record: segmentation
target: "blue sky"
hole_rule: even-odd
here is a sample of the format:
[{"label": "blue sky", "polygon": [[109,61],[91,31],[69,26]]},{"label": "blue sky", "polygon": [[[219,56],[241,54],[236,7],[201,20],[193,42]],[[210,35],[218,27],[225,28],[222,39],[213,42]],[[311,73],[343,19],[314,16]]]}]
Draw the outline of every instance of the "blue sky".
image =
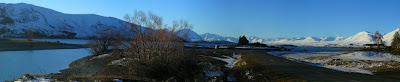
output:
[{"label": "blue sky", "polygon": [[334,37],[339,36],[348,37],[362,31],[367,31],[374,32],[378,30],[382,33],[388,33],[400,27],[400,0],[167,0],[82,0],[2,0],[1,3],[17,3],[22,2],[48,8],[65,13],[74,14],[98,14],[98,15],[114,17],[122,19],[125,14],[129,14],[136,10],[150,11],[163,17],[166,22],[170,22],[177,19],[186,19],[195,26],[193,30],[200,34],[208,32],[225,36],[231,36],[236,37],[241,35],[256,36],[264,38],[285,37],[306,37],[310,36],[321,37],[330,36]]}]

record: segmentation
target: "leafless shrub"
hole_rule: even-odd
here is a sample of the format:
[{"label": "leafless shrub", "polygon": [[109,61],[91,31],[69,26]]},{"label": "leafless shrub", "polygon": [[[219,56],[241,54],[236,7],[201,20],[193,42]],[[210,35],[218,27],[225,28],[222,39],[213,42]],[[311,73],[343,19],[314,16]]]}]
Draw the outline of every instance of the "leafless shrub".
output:
[{"label": "leafless shrub", "polygon": [[113,52],[113,58],[127,58],[132,61],[129,62],[128,65],[107,65],[103,71],[103,74],[111,75],[116,76],[120,75],[121,77],[139,79],[137,80],[160,81],[192,81],[196,79],[202,72],[197,56],[192,53],[185,52],[184,47],[184,40],[186,39],[188,31],[181,31],[184,30],[190,30],[192,27],[186,20],[174,21],[171,26],[164,23],[162,18],[150,12],[146,13],[141,11],[135,11],[134,14],[126,14],[125,19],[129,24],[129,29],[131,33],[126,33],[132,35],[122,35],[114,29],[108,27],[96,30],[97,36],[93,38],[90,42],[91,52],[95,55],[99,55],[105,53]]},{"label": "leafless shrub", "polygon": [[184,20],[178,21],[174,21],[171,27],[165,24],[164,25],[162,18],[150,12],[147,14],[141,11],[136,11],[133,15],[129,15],[129,14],[125,16],[126,21],[131,22],[131,30],[135,33],[133,38],[130,39],[129,42],[124,51],[127,56],[136,60],[136,61],[130,63],[130,67],[133,71],[136,76],[141,76],[142,78],[146,78],[159,81],[171,80],[184,81],[182,80],[195,79],[190,77],[196,77],[196,73],[200,73],[198,62],[195,55],[189,54],[184,54],[184,41],[188,33],[181,32],[178,30],[185,30],[193,28],[188,22]]},{"label": "leafless shrub", "polygon": [[30,29],[26,30],[26,37],[28,41],[32,41],[33,37],[33,33],[32,28],[28,28]]},{"label": "leafless shrub", "polygon": [[110,47],[114,46],[114,45],[116,41],[115,35],[119,35],[119,34],[115,28],[107,27],[103,27],[105,28],[101,28],[97,29],[95,33],[99,35],[93,37],[89,42],[90,52],[94,55],[98,55],[110,52]]}]

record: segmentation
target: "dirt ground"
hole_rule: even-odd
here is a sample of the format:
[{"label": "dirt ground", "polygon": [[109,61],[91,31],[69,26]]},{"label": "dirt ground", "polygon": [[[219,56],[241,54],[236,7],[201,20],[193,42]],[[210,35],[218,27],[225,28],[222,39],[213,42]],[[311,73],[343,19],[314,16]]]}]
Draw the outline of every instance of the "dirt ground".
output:
[{"label": "dirt ground", "polygon": [[371,75],[355,73],[351,73],[334,70],[315,66],[310,65],[303,63],[292,61],[279,57],[269,54],[266,53],[269,51],[263,50],[218,50],[208,49],[204,49],[201,51],[210,52],[224,52],[237,53],[241,53],[244,55],[250,55],[254,57],[257,60],[261,62],[267,66],[284,74],[287,75],[300,79],[308,81],[337,81],[344,82],[348,81],[355,82],[353,81],[367,82],[372,81],[376,82],[380,82],[385,81],[385,82],[389,81],[391,82],[396,81],[400,81],[400,79],[396,78],[382,77],[382,75]]}]

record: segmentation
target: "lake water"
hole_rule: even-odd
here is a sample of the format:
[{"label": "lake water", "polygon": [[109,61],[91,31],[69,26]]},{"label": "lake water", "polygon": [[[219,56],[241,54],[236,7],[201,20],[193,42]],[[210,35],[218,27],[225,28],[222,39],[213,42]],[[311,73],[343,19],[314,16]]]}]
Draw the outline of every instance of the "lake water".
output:
[{"label": "lake water", "polygon": [[42,50],[20,51],[0,51],[0,81],[8,80],[12,80],[14,77],[16,78],[21,76],[25,73],[42,74],[59,73],[59,70],[68,68],[68,65],[73,61],[86,56],[90,55],[90,54],[87,48],[83,48],[79,49],[62,49]]},{"label": "lake water", "polygon": [[[81,39],[32,39],[35,40],[42,41],[57,42],[58,41],[62,43],[75,44],[88,44],[89,40]],[[11,38],[9,39],[16,40],[28,40],[25,38]]]}]

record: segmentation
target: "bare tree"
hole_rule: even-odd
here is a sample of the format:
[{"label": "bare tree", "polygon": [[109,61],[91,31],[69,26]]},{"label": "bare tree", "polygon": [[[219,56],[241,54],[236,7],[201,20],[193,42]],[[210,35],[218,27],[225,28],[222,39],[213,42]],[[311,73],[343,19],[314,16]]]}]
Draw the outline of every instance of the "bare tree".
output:
[{"label": "bare tree", "polygon": [[115,28],[109,27],[101,27],[96,30],[95,31],[96,34],[99,34],[95,36],[89,41],[89,45],[91,49],[90,52],[94,55],[98,55],[110,52],[110,47],[114,46],[114,43],[116,39],[113,37],[116,37],[117,33],[117,30]]},{"label": "bare tree", "polygon": [[[182,52],[184,46],[183,42],[186,37],[187,33],[183,33],[178,30],[188,29],[192,28],[190,24],[185,20],[175,21],[173,22],[172,26],[167,26],[169,25],[163,24],[162,18],[150,12],[148,13],[147,14],[141,11],[135,11],[134,15],[126,15],[124,19],[131,23],[131,28],[132,32],[136,32],[130,43],[130,48],[133,48],[128,50],[132,55],[141,60],[151,60],[151,57],[156,56],[160,56],[164,54],[169,54],[177,52]],[[183,36],[178,36],[178,34],[185,35]],[[134,51],[136,52],[131,52]]]},{"label": "bare tree", "polygon": [[29,27],[27,31],[26,32],[26,37],[28,41],[32,41],[33,37],[33,33],[32,28]]},{"label": "bare tree", "polygon": [[383,38],[381,34],[380,35],[378,31],[377,30],[374,34],[375,40],[374,38],[374,43],[377,44],[379,52],[381,49],[381,47],[380,46],[385,43],[382,41]]},{"label": "bare tree", "polygon": [[[196,57],[189,54],[184,54],[184,41],[187,35],[187,31],[180,31],[190,29],[193,27],[186,20],[174,21],[171,26],[164,24],[162,18],[150,12],[146,13],[141,11],[135,11],[134,15],[128,14],[123,18],[130,23],[131,31],[134,32],[134,37],[130,39],[128,44],[124,51],[127,56],[136,60],[135,62],[132,62],[132,70],[135,70],[137,75],[142,75],[146,78],[149,78],[157,80],[162,80],[171,79],[172,77],[179,78],[187,79],[195,75],[200,71],[194,69],[200,69],[197,65]],[[176,69],[180,67],[180,70]]]}]

